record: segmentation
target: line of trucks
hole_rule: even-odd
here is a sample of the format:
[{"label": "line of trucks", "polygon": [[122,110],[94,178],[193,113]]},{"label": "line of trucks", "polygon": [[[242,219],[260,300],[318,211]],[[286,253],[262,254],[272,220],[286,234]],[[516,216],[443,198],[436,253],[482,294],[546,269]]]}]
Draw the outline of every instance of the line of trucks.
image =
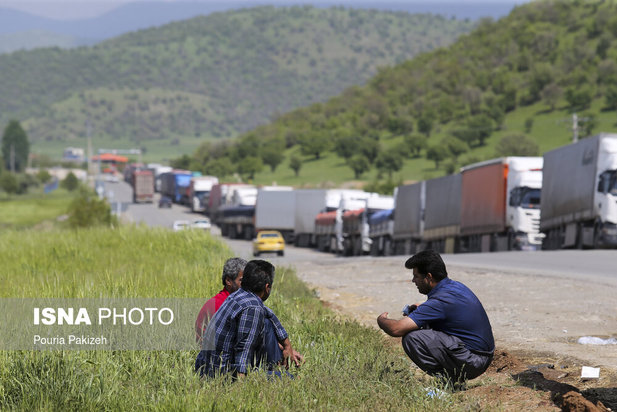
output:
[{"label": "line of trucks", "polygon": [[[425,248],[432,248],[442,253],[452,253],[575,248],[617,247],[617,134],[600,134],[548,152],[542,157],[505,157],[464,166],[459,173],[400,186],[395,189],[392,197],[357,190],[335,189],[296,189],[278,186],[259,187],[237,183],[221,183],[214,177],[193,177],[189,171],[169,171],[161,175],[161,193],[172,197],[174,202],[187,204],[195,211],[200,211],[208,215],[226,237],[251,240],[259,230],[279,230],[287,240],[300,247],[313,247],[321,251],[350,256],[365,254],[377,256],[399,254],[408,255]],[[175,182],[174,190],[167,188],[167,180]]]}]

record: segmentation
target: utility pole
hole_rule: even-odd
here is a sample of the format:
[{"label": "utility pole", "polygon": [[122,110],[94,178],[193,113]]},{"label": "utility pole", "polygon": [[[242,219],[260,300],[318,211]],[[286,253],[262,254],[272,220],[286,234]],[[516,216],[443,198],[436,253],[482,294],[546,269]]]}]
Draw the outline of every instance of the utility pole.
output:
[{"label": "utility pole", "polygon": [[91,167],[92,148],[91,135],[91,124],[89,118],[86,122],[87,134],[87,173],[89,174],[92,172]]},{"label": "utility pole", "polygon": [[573,123],[572,125],[573,137],[573,143],[579,142],[578,141],[578,117],[576,113],[573,113],[572,119]]}]

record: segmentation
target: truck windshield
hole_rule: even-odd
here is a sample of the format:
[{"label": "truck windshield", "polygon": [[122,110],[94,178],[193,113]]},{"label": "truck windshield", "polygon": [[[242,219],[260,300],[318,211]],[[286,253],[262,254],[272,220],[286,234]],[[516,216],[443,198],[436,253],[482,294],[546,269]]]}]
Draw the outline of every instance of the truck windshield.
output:
[{"label": "truck windshield", "polygon": [[612,195],[617,196],[617,171],[612,171],[612,172],[609,179],[608,188],[607,192]]},{"label": "truck windshield", "polygon": [[541,196],[541,189],[536,188],[522,187],[517,187],[511,191],[509,205],[516,207],[521,207],[527,209],[535,209],[539,208],[540,204]]},{"label": "truck windshield", "polygon": [[615,196],[617,196],[617,170],[607,170],[602,173],[599,177],[600,177],[598,185],[598,192],[605,193]]}]

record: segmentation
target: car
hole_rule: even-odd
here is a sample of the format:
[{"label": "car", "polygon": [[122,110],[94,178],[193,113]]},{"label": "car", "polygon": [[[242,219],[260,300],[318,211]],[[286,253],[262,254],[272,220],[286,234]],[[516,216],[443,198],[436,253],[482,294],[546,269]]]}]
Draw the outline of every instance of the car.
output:
[{"label": "car", "polygon": [[186,220],[175,220],[173,224],[173,229],[174,231],[178,231],[188,229],[190,228],[190,223]]},{"label": "car", "polygon": [[194,220],[191,225],[192,228],[208,231],[212,230],[211,229],[211,223],[209,219],[208,218],[204,218],[202,219]]},{"label": "car", "polygon": [[257,233],[256,237],[253,241],[253,255],[256,257],[263,253],[276,253],[280,256],[284,256],[285,243],[284,239],[280,232],[271,230],[265,230]]},{"label": "car", "polygon": [[119,183],[119,179],[117,175],[113,174],[105,174],[105,179],[107,182],[114,183]]},{"label": "car", "polygon": [[165,207],[167,208],[171,208],[172,206],[172,201],[170,197],[166,196],[161,196],[160,200],[159,198],[158,207],[161,208]]}]

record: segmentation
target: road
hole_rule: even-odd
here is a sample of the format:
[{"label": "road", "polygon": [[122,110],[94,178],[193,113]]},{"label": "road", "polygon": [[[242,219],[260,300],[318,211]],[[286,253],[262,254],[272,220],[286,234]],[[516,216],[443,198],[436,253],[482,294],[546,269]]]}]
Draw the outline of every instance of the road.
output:
[{"label": "road", "polygon": [[[617,250],[566,250],[557,251],[443,255],[450,277],[466,284],[476,293],[487,310],[498,346],[513,351],[532,353],[548,353],[579,359],[591,366],[602,366],[617,370],[617,349],[616,345],[597,346],[581,345],[576,342],[582,336],[617,337]],[[314,289],[321,299],[347,316],[369,326],[376,327],[375,319],[383,311],[397,317],[404,304],[424,301],[425,297],[419,294],[410,280],[410,272],[402,267],[406,256],[343,258],[309,249],[287,246],[285,257],[263,256],[277,266],[293,266],[301,279]],[[122,217],[130,221],[171,228],[173,221],[177,219],[191,220],[200,217],[175,204],[171,209],[158,209],[156,202],[148,205],[129,205]],[[237,256],[252,258],[250,241],[224,239]],[[129,186],[124,183],[106,184],[114,189],[114,198],[129,202],[131,193]],[[219,235],[217,229],[213,228],[212,235]]]}]

